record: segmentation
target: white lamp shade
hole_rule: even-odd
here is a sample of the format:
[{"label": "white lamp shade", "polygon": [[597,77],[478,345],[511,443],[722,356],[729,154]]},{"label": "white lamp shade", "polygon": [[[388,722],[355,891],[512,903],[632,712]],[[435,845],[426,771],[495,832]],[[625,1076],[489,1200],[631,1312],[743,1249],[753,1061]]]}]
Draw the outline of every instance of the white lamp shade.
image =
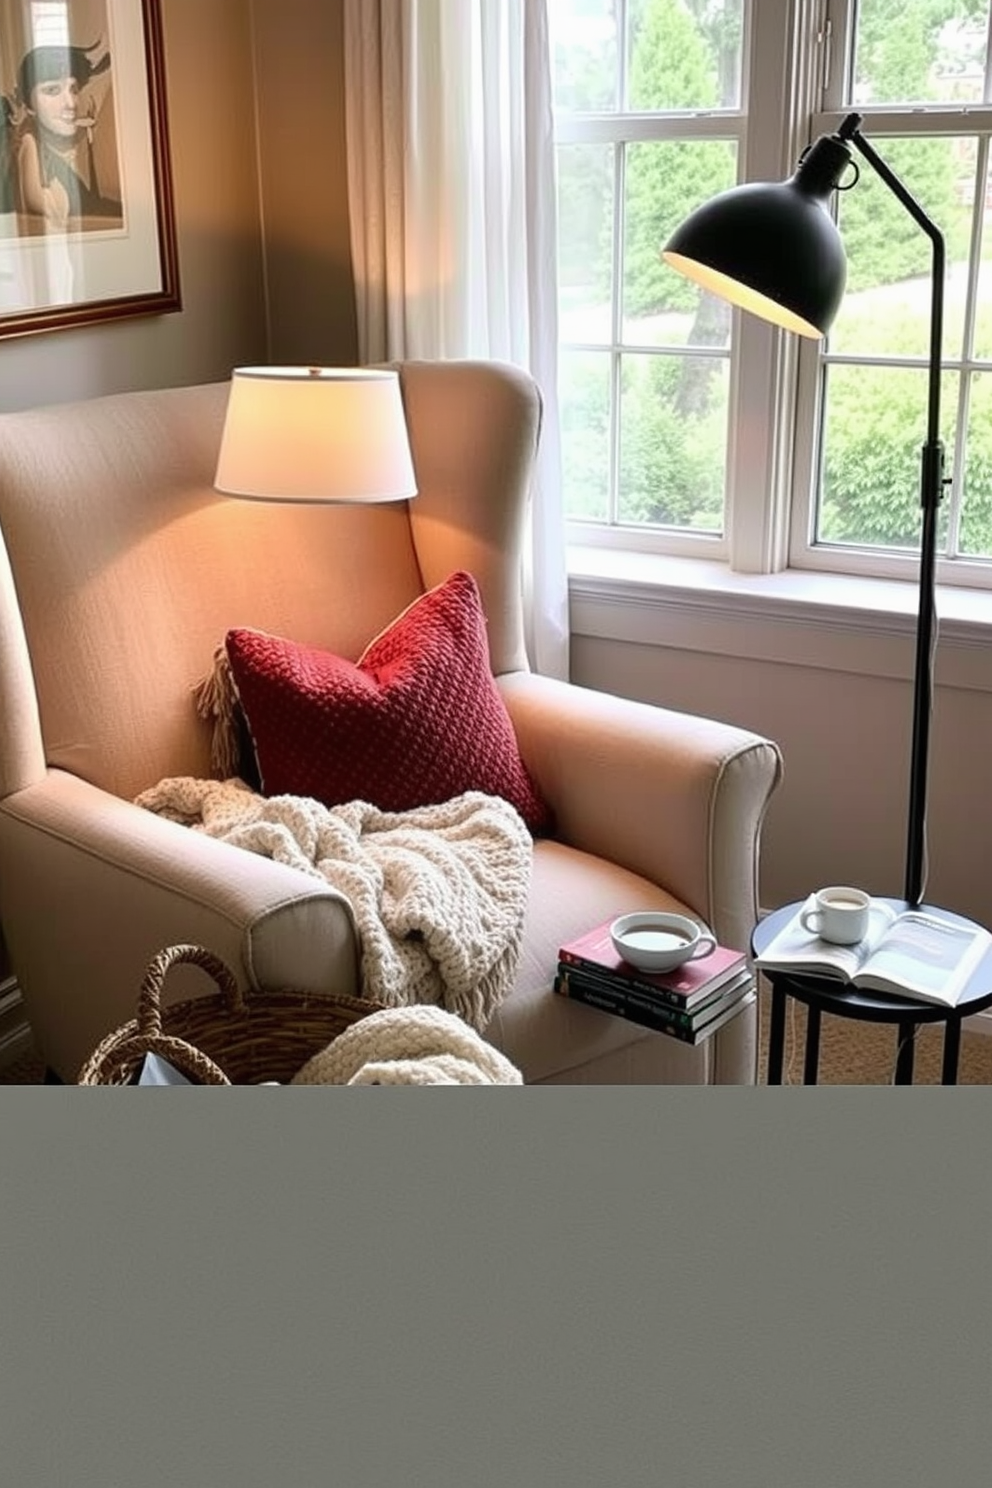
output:
[{"label": "white lamp shade", "polygon": [[248,367],[234,369],[214,486],[223,493],[251,499],[291,502],[385,502],[413,497],[417,490],[397,372],[387,370],[358,368]]}]

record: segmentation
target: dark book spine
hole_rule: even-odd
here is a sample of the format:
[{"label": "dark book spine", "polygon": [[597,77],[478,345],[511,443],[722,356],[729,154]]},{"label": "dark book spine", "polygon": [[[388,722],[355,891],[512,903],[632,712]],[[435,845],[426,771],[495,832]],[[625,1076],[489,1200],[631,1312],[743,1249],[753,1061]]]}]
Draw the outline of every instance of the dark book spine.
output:
[{"label": "dark book spine", "polygon": [[556,976],[554,986],[556,992],[573,1000],[585,1003],[685,1042],[695,1042],[695,1033],[689,1015],[651,1002],[621,986],[605,984],[563,968]]},{"label": "dark book spine", "polygon": [[[627,991],[638,993],[682,1011],[687,1012],[686,995],[641,979],[636,975],[614,970],[599,963],[563,949],[559,953],[559,964],[562,969],[575,970],[584,975],[607,979],[610,984],[618,986]],[[716,988],[708,989],[704,997],[698,988],[692,996],[694,1001],[707,1001],[722,984],[733,979],[735,972],[725,974],[717,983]],[[743,961],[738,971],[743,968]]]},{"label": "dark book spine", "polygon": [[695,1014],[683,1008],[677,1008],[662,1002],[653,994],[643,993],[637,989],[611,977],[609,973],[593,974],[577,968],[559,967],[560,973],[565,975],[570,985],[576,983],[623,999],[627,1006],[637,1009],[642,1008],[667,1024],[692,1028]]}]

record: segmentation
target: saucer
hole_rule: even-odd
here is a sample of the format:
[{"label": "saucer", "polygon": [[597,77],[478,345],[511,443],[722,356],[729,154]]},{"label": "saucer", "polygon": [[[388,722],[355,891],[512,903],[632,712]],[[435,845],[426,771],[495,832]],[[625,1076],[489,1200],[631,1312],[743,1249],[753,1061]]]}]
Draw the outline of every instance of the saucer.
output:
[{"label": "saucer", "polygon": [[617,954],[640,971],[663,972],[673,970],[692,957],[701,938],[701,931],[696,922],[682,915],[663,912],[636,912],[621,916],[611,924],[611,938]]}]

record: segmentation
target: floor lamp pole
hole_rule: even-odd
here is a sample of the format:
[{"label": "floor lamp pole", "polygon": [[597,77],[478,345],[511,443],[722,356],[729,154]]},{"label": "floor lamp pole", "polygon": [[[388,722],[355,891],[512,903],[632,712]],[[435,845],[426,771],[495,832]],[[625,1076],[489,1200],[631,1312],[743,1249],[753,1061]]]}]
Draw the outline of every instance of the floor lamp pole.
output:
[{"label": "floor lamp pole", "polygon": [[944,448],[940,438],[940,390],[945,261],[944,239],[938,228],[859,131],[860,115],[852,114],[842,123],[838,136],[852,142],[931,240],[932,251],[927,437],[921,452],[921,490],[922,519],[911,748],[906,861],[904,898],[912,905],[920,904],[924,889],[926,849],[926,809],[936,607],[935,576],[938,508],[945,488]]}]

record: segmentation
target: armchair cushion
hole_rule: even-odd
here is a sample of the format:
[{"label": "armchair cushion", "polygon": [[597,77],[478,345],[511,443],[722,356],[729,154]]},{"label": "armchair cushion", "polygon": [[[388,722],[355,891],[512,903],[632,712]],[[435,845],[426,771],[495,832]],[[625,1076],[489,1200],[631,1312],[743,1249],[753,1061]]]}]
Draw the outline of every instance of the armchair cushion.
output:
[{"label": "armchair cushion", "polygon": [[473,790],[509,800],[535,834],[548,826],[548,812],[520,756],[510,717],[490,671],[485,619],[476,582],[468,572],[457,572],[408,606],[352,663],[335,653],[249,629],[231,629],[225,639],[227,659],[251,736],[263,793],[308,796],[330,807],[361,799],[387,811],[405,811],[446,801]]},{"label": "armchair cushion", "polygon": [[[726,945],[745,947],[755,920],[759,830],[782,763],[774,744],[744,730],[534,675],[527,670],[522,604],[522,547],[540,420],[540,390],[522,370],[498,363],[411,360],[398,364],[419,490],[414,502],[364,506],[274,505],[218,498],[213,486],[228,383],[136,391],[0,415],[0,920],[31,1031],[47,1064],[70,1080],[105,1034],[131,1017],[142,973],[162,947],[185,942],[205,946],[234,969],[243,991],[361,994],[364,952],[349,900],[324,879],[142,810],[132,800],[162,778],[205,778],[212,769],[210,724],[230,701],[225,689],[191,709],[189,693],[230,626],[289,637],[351,661],[367,684],[367,639],[442,603],[428,588],[466,597],[457,570],[474,575],[487,619],[485,630],[447,631],[445,665],[462,666],[466,649],[493,673],[531,783],[555,815],[554,833],[532,842],[530,887],[514,984],[482,1032],[532,1083],[720,1083],[755,1080],[756,1014],[750,1007],[697,1048],[553,994],[558,946],[619,910],[660,909],[693,915]],[[479,720],[470,688],[443,712],[446,742],[474,746]],[[177,967],[178,999],[202,993],[203,972]],[[480,671],[481,712],[489,708],[491,677]],[[401,756],[391,768],[401,776],[415,763]]]}]

